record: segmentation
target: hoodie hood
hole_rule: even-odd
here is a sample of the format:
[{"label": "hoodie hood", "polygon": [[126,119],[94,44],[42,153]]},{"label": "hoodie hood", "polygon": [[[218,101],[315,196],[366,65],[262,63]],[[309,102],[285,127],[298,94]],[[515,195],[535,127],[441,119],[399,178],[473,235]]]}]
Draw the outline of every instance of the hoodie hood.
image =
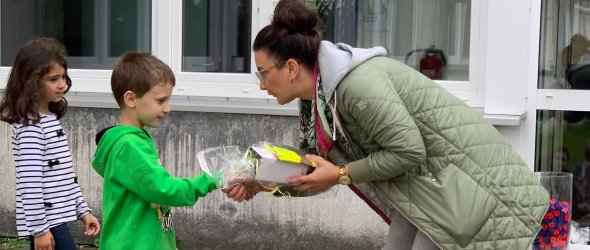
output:
[{"label": "hoodie hood", "polygon": [[334,92],[341,80],[351,71],[364,62],[374,57],[382,56],[386,56],[387,52],[385,48],[379,46],[371,48],[355,48],[343,43],[334,44],[328,41],[322,41],[320,46],[318,58],[321,77],[322,77],[322,83],[326,100],[331,100]]},{"label": "hoodie hood", "polygon": [[97,133],[96,138],[97,147],[92,164],[93,168],[102,176],[104,177],[105,168],[109,157],[113,148],[116,144],[116,142],[124,136],[130,134],[134,134],[142,139],[147,140],[152,140],[152,139],[148,132],[142,129],[136,127],[120,125],[106,128]]}]

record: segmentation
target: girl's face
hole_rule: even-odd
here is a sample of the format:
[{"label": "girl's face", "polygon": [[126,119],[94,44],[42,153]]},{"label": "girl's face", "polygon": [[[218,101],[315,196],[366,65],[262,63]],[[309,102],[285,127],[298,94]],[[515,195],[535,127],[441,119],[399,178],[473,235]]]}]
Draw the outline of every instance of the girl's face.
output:
[{"label": "girl's face", "polygon": [[60,102],[64,95],[67,87],[66,78],[67,74],[63,66],[57,63],[53,62],[50,67],[50,71],[41,78],[41,85],[44,92],[40,106],[40,112],[49,113],[48,106],[49,102]]},{"label": "girl's face", "polygon": [[255,58],[255,62],[258,70],[257,75],[260,82],[260,90],[266,90],[268,94],[274,96],[281,105],[288,103],[297,98],[292,88],[293,86],[289,79],[289,68],[286,64],[286,62],[280,62],[273,58],[269,57],[265,50],[260,50],[254,52]]}]

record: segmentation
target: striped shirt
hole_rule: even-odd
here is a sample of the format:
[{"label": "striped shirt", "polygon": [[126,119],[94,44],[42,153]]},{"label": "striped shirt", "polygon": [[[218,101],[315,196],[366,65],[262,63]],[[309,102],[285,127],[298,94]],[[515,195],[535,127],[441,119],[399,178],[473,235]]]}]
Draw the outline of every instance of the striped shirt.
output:
[{"label": "striped shirt", "polygon": [[18,237],[35,236],[46,232],[51,228],[60,224],[76,220],[91,212],[84,200],[73,169],[72,160],[66,136],[56,116],[41,114],[41,119],[40,123],[23,126],[19,124],[14,124],[12,138],[12,147],[16,170],[16,218]]}]

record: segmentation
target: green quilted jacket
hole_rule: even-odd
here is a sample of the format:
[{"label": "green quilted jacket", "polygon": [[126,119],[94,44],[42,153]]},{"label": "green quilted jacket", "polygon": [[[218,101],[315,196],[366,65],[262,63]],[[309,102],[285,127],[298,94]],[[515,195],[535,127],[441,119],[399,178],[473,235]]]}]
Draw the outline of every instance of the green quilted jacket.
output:
[{"label": "green quilted jacket", "polygon": [[322,42],[319,59],[322,82],[328,100],[335,104],[336,113],[356,160],[349,164],[350,174],[354,182],[371,182],[393,207],[427,235],[442,249],[527,249],[540,229],[540,222],[549,206],[549,196],[530,170],[500,133],[477,112],[440,86],[404,64],[382,56],[383,51],[367,56],[363,49],[358,56],[357,50],[345,45]]}]

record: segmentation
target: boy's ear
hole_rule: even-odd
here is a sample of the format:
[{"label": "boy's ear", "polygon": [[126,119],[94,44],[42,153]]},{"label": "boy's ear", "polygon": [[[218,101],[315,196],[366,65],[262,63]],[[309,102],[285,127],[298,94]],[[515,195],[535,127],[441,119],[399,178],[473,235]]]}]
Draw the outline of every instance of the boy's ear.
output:
[{"label": "boy's ear", "polygon": [[124,102],[126,107],[134,109],[136,105],[135,102],[135,93],[131,91],[126,91],[124,94]]}]

